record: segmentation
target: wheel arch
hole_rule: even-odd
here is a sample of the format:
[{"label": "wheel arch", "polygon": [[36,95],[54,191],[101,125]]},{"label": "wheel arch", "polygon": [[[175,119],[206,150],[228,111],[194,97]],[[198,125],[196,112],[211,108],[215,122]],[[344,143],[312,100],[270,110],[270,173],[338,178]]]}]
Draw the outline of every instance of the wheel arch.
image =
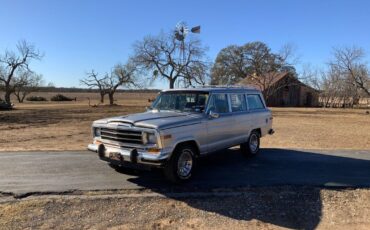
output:
[{"label": "wheel arch", "polygon": [[186,140],[182,140],[177,142],[174,146],[173,150],[171,154],[171,156],[173,152],[177,150],[176,149],[182,146],[189,145],[194,147],[196,151],[195,153],[197,157],[200,156],[200,151],[199,144],[196,140],[192,139],[188,139]]},{"label": "wheel arch", "polygon": [[251,130],[250,134],[255,131],[258,133],[260,137],[262,136],[262,132],[261,128],[256,128],[252,130]]}]

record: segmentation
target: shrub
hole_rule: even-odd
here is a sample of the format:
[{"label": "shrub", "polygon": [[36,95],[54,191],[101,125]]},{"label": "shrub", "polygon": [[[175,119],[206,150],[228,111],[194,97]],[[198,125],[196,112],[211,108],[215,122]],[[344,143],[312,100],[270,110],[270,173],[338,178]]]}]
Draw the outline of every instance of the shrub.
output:
[{"label": "shrub", "polygon": [[8,104],[4,101],[0,101],[0,110],[9,110],[13,109],[13,105],[10,105]]},{"label": "shrub", "polygon": [[58,94],[56,95],[50,98],[52,99],[49,100],[54,101],[72,101],[77,99],[75,98],[70,98],[65,96],[61,94]]},{"label": "shrub", "polygon": [[43,97],[39,96],[30,96],[25,99],[28,101],[47,101],[47,99]]}]

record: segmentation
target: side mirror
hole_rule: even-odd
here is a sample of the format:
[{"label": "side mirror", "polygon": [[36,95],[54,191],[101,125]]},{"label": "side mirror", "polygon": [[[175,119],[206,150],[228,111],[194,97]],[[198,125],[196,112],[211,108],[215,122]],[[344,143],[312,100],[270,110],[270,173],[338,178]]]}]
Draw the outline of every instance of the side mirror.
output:
[{"label": "side mirror", "polygon": [[209,113],[209,117],[212,118],[219,118],[219,114],[211,110]]}]

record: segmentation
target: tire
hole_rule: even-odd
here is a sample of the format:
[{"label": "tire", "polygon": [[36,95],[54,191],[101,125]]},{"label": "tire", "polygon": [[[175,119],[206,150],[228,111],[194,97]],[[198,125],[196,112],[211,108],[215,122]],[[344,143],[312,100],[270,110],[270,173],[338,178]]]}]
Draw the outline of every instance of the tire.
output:
[{"label": "tire", "polygon": [[164,168],[164,174],[166,178],[170,181],[174,183],[182,183],[190,180],[194,171],[195,166],[196,162],[196,156],[195,158],[196,149],[191,145],[183,145],[178,147],[174,150],[174,151],[170,159],[166,164]]},{"label": "tire", "polygon": [[243,154],[248,157],[252,157],[256,156],[259,152],[260,146],[260,135],[258,131],[253,130],[250,135],[247,141],[248,142],[243,143],[240,145],[240,149]]}]

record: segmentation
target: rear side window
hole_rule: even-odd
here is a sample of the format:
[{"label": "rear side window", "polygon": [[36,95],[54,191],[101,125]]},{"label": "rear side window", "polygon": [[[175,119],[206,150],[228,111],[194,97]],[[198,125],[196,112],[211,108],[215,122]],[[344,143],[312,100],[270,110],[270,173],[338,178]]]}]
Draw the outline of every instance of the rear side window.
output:
[{"label": "rear side window", "polygon": [[243,94],[230,94],[230,98],[231,104],[232,112],[239,112],[246,111],[246,105],[245,98]]},{"label": "rear side window", "polygon": [[228,113],[229,111],[228,102],[226,94],[213,94],[209,103],[209,111],[212,111],[218,113]]},{"label": "rear side window", "polygon": [[263,109],[264,107],[264,105],[259,95],[258,94],[255,94],[251,95],[247,95],[247,98],[248,106],[250,110]]}]

